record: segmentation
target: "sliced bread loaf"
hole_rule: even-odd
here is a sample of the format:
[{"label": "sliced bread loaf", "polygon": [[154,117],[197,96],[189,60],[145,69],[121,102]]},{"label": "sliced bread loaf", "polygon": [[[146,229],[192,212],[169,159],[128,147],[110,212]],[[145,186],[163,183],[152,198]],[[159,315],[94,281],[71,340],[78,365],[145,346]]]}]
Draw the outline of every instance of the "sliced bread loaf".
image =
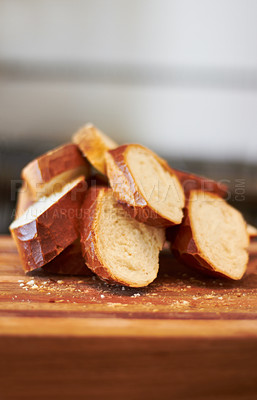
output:
[{"label": "sliced bread loaf", "polygon": [[87,185],[83,177],[79,177],[63,187],[61,191],[42,198],[29,207],[23,214],[10,225],[10,231],[16,243],[25,272],[30,271],[43,266],[54,258],[77,239],[79,235],[78,226],[78,219],[80,216],[80,209],[84,198]]},{"label": "sliced bread loaf", "polygon": [[148,149],[138,144],[130,144],[121,146],[106,153],[106,160],[107,174],[116,199],[121,203],[131,216],[139,221],[155,226],[170,226],[181,223],[183,216],[183,209],[185,202],[184,192],[181,184],[175,173],[164,160]]},{"label": "sliced bread loaf", "polygon": [[80,149],[82,153],[89,161],[93,166],[96,169],[103,174],[107,173],[106,172],[105,161],[105,155],[106,151],[116,148],[119,145],[116,143],[101,131],[91,124],[88,124],[83,127],[77,132],[73,136],[73,142],[77,144]]},{"label": "sliced bread loaf", "polygon": [[87,266],[102,279],[112,283],[117,283],[128,286],[135,287],[140,287],[147,286],[156,278],[159,266],[159,252],[163,246],[165,239],[165,234],[164,229],[150,226],[141,223],[130,217],[116,201],[110,188],[102,187],[93,187],[88,190],[82,209],[83,213],[83,218],[81,222],[81,244],[82,250]]},{"label": "sliced bread loaf", "polygon": [[220,275],[236,280],[240,279],[243,275],[247,267],[248,257],[247,248],[249,243],[249,239],[245,222],[240,212],[228,204],[221,198],[217,195],[201,191],[191,191],[188,199],[183,222],[181,226],[177,230],[175,239],[172,245],[172,249],[175,256],[188,265],[202,270],[203,271]]}]

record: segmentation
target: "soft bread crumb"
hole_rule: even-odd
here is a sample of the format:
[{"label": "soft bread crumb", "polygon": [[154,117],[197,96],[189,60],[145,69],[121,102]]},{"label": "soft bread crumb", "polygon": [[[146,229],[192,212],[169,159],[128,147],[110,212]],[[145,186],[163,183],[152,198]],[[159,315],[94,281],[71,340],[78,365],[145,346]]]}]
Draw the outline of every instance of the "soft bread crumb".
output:
[{"label": "soft bread crumb", "polygon": [[107,268],[113,280],[126,285],[135,287],[146,286],[156,278],[159,266],[159,252],[163,246],[165,238],[164,229],[145,225],[131,218],[116,201],[110,188],[109,190],[102,191],[103,195],[99,202],[100,206],[96,218],[96,234],[97,238],[96,245],[101,259],[105,268]]},{"label": "soft bread crumb", "polygon": [[177,224],[181,223],[183,217],[184,197],[183,189],[177,177],[163,167],[151,151],[142,147],[129,146],[126,155],[126,159],[129,168],[142,195],[151,208],[152,208],[159,214],[165,218]]},{"label": "soft bread crumb", "polygon": [[248,234],[246,228],[246,224],[240,212],[226,203],[226,201],[217,196],[199,191],[196,191],[191,193],[190,200],[189,211],[193,236],[197,246],[202,256],[213,266],[214,270],[219,272],[234,279],[240,279],[244,273],[248,260],[247,248],[249,241]]}]

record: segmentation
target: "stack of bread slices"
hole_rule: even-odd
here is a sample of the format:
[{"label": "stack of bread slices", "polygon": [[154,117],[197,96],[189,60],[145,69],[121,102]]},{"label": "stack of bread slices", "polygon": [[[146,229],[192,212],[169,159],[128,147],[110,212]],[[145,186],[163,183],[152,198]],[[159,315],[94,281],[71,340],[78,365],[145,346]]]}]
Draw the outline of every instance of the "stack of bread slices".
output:
[{"label": "stack of bread slices", "polygon": [[16,243],[24,270],[29,271],[42,267],[48,272],[60,274],[87,275],[94,273],[107,282],[134,287],[148,286],[156,277],[159,267],[159,254],[166,239],[174,255],[185,264],[209,273],[224,276],[236,280],[242,277],[247,267],[249,238],[256,236],[257,232],[254,227],[248,227],[241,213],[226,202],[227,187],[215,181],[173,169],[165,161],[150,150],[139,144],[127,144],[120,146],[91,124],[87,124],[73,135],[71,142],[46,153],[30,163],[22,171],[23,184],[19,192],[15,219],[10,226],[10,230]]}]

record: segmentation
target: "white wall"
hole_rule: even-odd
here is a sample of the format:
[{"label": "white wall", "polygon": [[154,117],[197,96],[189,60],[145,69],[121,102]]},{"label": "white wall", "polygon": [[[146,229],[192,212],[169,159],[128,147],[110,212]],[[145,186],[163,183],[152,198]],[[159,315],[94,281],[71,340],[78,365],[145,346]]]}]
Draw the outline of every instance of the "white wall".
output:
[{"label": "white wall", "polygon": [[55,135],[58,140],[66,140],[78,126],[89,120],[93,121],[119,141],[141,141],[164,154],[182,156],[236,158],[256,160],[257,142],[257,0],[251,0],[37,0],[1,0],[0,5],[0,134],[13,138],[39,135],[51,137]]}]

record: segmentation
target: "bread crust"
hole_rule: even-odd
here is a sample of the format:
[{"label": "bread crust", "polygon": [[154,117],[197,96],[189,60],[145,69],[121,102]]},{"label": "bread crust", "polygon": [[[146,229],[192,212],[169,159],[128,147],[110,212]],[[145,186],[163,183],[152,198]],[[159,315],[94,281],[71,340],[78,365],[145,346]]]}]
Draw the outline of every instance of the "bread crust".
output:
[{"label": "bread crust", "polygon": [[78,238],[79,234],[78,220],[80,216],[80,209],[86,192],[87,186],[83,177],[81,177],[75,186],[52,205],[43,213],[29,222],[17,227],[10,226],[10,230],[18,249],[23,267],[25,271],[30,271],[41,267],[49,262],[53,259]]},{"label": "bread crust", "polygon": [[[78,239],[70,245],[51,261],[42,267],[44,271],[48,273],[55,274],[81,276],[91,276],[92,274],[91,270],[88,269],[83,258],[79,239]],[[31,193],[26,183],[24,181],[20,190],[19,190],[16,209],[16,218],[19,218],[28,208],[28,207],[34,203]]]},{"label": "bread crust", "polygon": [[[126,161],[126,153],[131,146],[135,146],[144,149],[146,148],[138,144],[126,144],[109,151],[106,155],[106,160],[107,174],[116,199],[131,216],[140,222],[143,222],[156,227],[167,227],[177,225],[174,222],[166,218],[152,208],[139,190],[134,178]],[[164,169],[174,176],[179,184],[179,180],[174,172],[172,168],[170,168],[166,161],[162,159],[155,154],[151,150],[147,149],[161,165]],[[125,187],[126,190],[122,189]]]},{"label": "bread crust", "polygon": [[48,273],[55,274],[81,276],[92,276],[92,272],[86,265],[84,259],[82,255],[81,247],[79,238],[70,245],[60,253],[60,254],[47,264],[42,267],[43,270]]},{"label": "bread crust", "polygon": [[185,197],[189,197],[191,190],[199,190],[216,194],[223,198],[227,198],[228,194],[228,189],[227,185],[205,177],[182,171],[173,168],[174,173],[176,174],[182,185],[185,193]]},{"label": "bread crust", "polygon": [[[171,242],[171,250],[175,257],[180,261],[190,267],[195,268],[207,274],[214,276],[218,276],[232,279],[237,280],[237,279],[229,275],[217,270],[217,268],[209,262],[199,248],[194,238],[192,226],[192,222],[191,211],[190,207],[191,201],[190,197],[197,191],[191,191],[187,201],[184,213],[184,218],[182,223],[173,233],[173,242]],[[209,196],[216,198],[218,196],[212,193],[208,193]],[[247,264],[246,262],[245,269],[246,271]],[[241,280],[241,277],[237,278]]]},{"label": "bread crust", "polygon": [[105,158],[105,154],[108,150],[116,148],[118,144],[112,140],[103,133],[92,124],[87,124],[73,135],[72,139],[77,145],[80,149],[82,153],[96,169],[100,172],[105,175],[106,173]]},{"label": "bread crust", "polygon": [[[87,179],[90,169],[88,162],[84,158],[76,145],[72,143],[68,143],[58,147],[44,154],[32,161],[22,169],[21,175],[23,179],[28,185],[34,200],[36,200],[45,195],[51,194],[50,192],[44,190],[44,187],[54,179],[69,171],[72,172],[78,170],[78,174],[74,175],[72,179],[80,175],[84,175]],[[64,184],[69,182],[60,182]]]},{"label": "bread crust", "polygon": [[97,239],[97,216],[99,204],[98,202],[103,198],[105,191],[112,190],[105,187],[98,186],[94,186],[89,189],[83,204],[82,209],[83,218],[81,220],[80,230],[81,238],[81,247],[83,256],[88,267],[103,280],[113,284],[117,283],[117,281],[113,279],[113,277],[109,271],[105,266],[98,252],[96,243]]}]

